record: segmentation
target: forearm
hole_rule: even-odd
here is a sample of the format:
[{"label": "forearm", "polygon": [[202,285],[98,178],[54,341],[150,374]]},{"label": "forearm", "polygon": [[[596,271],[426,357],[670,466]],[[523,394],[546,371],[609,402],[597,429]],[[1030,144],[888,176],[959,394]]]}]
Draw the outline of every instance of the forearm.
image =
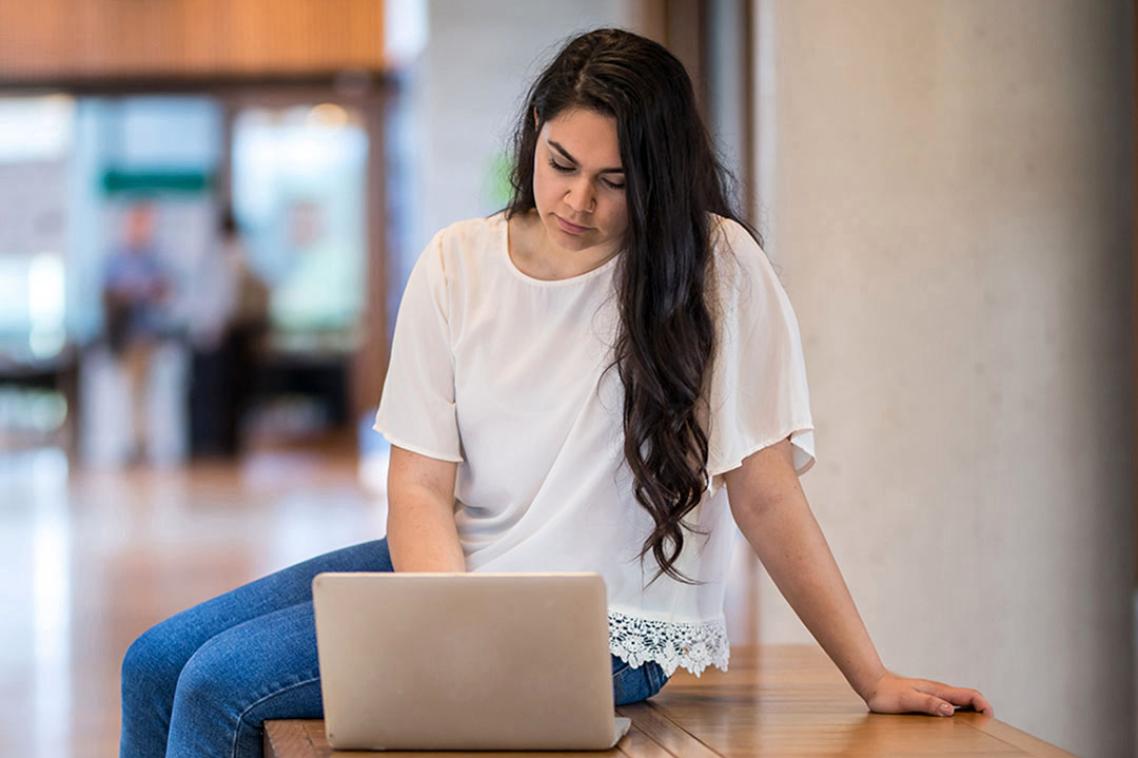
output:
[{"label": "forearm", "polygon": [[425,493],[406,493],[397,497],[392,496],[387,519],[387,540],[395,572],[466,572],[464,555],[458,535],[452,508]]},{"label": "forearm", "polygon": [[866,698],[872,686],[886,672],[855,605],[825,538],[800,489],[796,487],[797,493],[772,503],[768,507],[737,514],[737,522],[778,588],[803,622],[859,695]]}]

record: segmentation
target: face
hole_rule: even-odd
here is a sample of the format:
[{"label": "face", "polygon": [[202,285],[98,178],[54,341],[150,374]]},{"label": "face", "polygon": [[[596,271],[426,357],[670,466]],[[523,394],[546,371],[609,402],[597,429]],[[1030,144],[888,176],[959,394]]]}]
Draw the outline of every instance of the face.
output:
[{"label": "face", "polygon": [[622,244],[628,221],[624,174],[621,159],[615,118],[584,109],[569,109],[543,124],[538,135],[534,159],[534,194],[536,206],[548,239],[557,246],[572,251],[592,249],[614,254]]},{"label": "face", "polygon": [[141,203],[131,207],[128,211],[125,222],[126,230],[125,235],[128,245],[133,248],[143,247],[150,243],[153,236],[155,221],[155,210],[150,204]]}]

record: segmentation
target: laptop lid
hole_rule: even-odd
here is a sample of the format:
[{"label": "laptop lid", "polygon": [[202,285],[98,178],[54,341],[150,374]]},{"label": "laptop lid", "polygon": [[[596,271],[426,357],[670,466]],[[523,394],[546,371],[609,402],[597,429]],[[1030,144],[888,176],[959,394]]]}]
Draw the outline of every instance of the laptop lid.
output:
[{"label": "laptop lid", "polygon": [[313,578],[313,595],[327,739],[335,749],[504,750],[608,749],[628,730],[628,719],[614,719],[605,586],[597,573],[325,573]]}]

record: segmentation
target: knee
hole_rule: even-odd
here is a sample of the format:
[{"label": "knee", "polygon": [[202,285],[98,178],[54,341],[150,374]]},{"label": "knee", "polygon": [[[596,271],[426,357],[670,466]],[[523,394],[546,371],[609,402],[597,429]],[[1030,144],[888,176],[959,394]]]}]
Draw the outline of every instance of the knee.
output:
[{"label": "knee", "polygon": [[167,753],[179,755],[251,755],[260,753],[237,751],[237,738],[241,733],[240,724],[241,704],[238,700],[240,689],[234,686],[226,662],[227,658],[214,639],[201,646],[187,661],[178,678],[171,711],[170,729],[167,744]]},{"label": "knee", "polygon": [[122,693],[137,696],[158,691],[173,692],[185,659],[179,650],[178,642],[164,624],[158,624],[137,637],[128,648],[123,658],[121,668]]},{"label": "knee", "polygon": [[216,640],[211,640],[200,647],[189,659],[182,668],[176,682],[175,703],[175,710],[197,710],[203,707],[219,708],[223,711],[230,710],[231,704],[227,702],[232,696],[232,680],[234,672],[227,655]]}]

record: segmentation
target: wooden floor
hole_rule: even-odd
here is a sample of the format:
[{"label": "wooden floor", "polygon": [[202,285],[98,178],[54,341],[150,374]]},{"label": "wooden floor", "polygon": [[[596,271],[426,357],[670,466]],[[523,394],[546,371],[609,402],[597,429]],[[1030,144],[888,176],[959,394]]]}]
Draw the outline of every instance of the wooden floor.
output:
[{"label": "wooden floor", "polygon": [[127,646],[140,632],[173,613],[267,573],[328,550],[381,536],[384,530],[384,511],[362,490],[354,457],[282,451],[256,454],[239,466],[218,464],[163,471],[98,472],[71,470],[61,452],[46,451],[0,454],[0,608],[0,757],[101,758],[117,755],[119,720],[119,666]]},{"label": "wooden floor", "polygon": [[[661,756],[701,758],[717,756],[991,756],[1005,758],[1016,756],[1066,756],[1070,754],[998,721],[975,713],[958,713],[950,718],[915,715],[871,715],[819,647],[813,646],[734,647],[728,673],[710,669],[698,678],[679,670],[658,695],[648,701],[616,709],[619,715],[630,717],[634,726],[613,751],[581,753],[477,753],[485,757],[517,758],[524,755]],[[416,758],[450,755],[455,753],[395,752],[371,753],[332,751],[325,740],[322,721],[269,722],[266,727],[266,756],[273,758],[321,758],[365,755]]]}]

